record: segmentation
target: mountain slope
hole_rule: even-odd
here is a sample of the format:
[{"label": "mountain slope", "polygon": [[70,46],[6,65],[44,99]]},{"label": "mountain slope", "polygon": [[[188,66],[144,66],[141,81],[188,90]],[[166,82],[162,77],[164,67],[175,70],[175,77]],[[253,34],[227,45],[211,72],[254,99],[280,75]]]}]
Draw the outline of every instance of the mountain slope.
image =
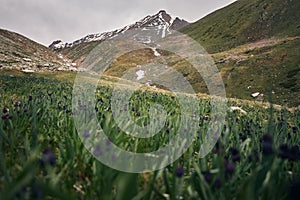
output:
[{"label": "mountain slope", "polygon": [[[298,23],[295,17],[299,15],[295,10],[300,10],[299,3],[294,1],[268,0],[255,1],[257,0],[246,1],[241,0],[208,16],[193,24],[187,26],[179,30],[190,35],[202,44],[205,48],[209,50],[219,69],[223,79],[228,97],[262,101],[272,101],[278,104],[290,106],[298,106],[300,102],[300,41]],[[137,66],[150,62],[154,55],[150,48],[137,52],[131,52],[131,54],[120,57],[105,73],[109,75],[120,77],[128,71],[134,68],[137,72],[140,70]],[[196,92],[204,93],[208,92],[206,85],[201,76],[191,66],[179,59],[173,58],[164,51],[157,49],[161,56],[165,56],[168,66],[174,68],[184,76],[192,85]],[[275,16],[262,22],[256,20],[259,13],[265,13],[267,9],[268,16]],[[168,76],[167,73],[160,72],[165,81],[172,81],[173,77]],[[218,32],[207,32],[206,27],[211,27]],[[281,9],[280,15],[277,6],[287,5],[289,5]],[[228,33],[234,36],[234,39],[228,39]],[[260,93],[256,98],[251,96],[255,93]],[[267,23],[266,26],[257,26],[261,23]],[[291,8],[290,13],[285,10]],[[232,26],[227,27],[228,23]]]},{"label": "mountain slope", "polygon": [[[155,28],[158,32],[156,37],[164,37],[172,31],[170,30],[177,30],[189,24],[189,23],[182,19],[177,18],[179,17],[174,18],[165,11],[161,9],[157,14],[149,15],[135,23],[113,31],[97,34],[91,34],[84,37],[71,43],[64,43],[59,40],[53,42],[49,47],[51,49],[61,53],[69,58],[78,64],[80,64],[85,58],[88,53],[96,46],[102,41],[124,34],[137,29],[142,30],[151,29]],[[146,43],[150,43],[151,41],[145,41],[140,42]]]},{"label": "mountain slope", "polygon": [[[222,75],[228,97],[247,99],[253,99],[250,94],[258,92],[262,94],[258,99],[271,100],[279,104],[291,106],[296,106],[300,104],[300,30],[300,1],[296,0],[240,0],[209,15],[198,21],[183,28],[180,31],[189,35],[201,44],[213,57]],[[201,80],[193,78],[193,82],[201,83]]]},{"label": "mountain slope", "polygon": [[48,48],[29,39],[19,34],[6,30],[0,29],[0,69],[12,69],[32,71],[53,70],[68,70],[69,68],[67,62],[61,58],[55,53]]},{"label": "mountain slope", "polygon": [[269,38],[273,36],[279,37],[290,36],[300,36],[300,0],[238,0],[232,4],[213,13],[203,18],[198,21],[183,28],[180,31],[189,35],[205,47],[208,52],[218,52],[230,49],[246,43],[254,42],[262,39]]},{"label": "mountain slope", "polygon": [[161,31],[157,34],[160,34],[163,38],[166,33],[170,31],[170,29],[175,30],[177,30],[187,25],[189,23],[182,19],[177,18],[179,17],[174,18],[172,17],[163,10],[161,10],[156,14],[151,16],[149,15],[135,23],[113,31],[96,34],[91,34],[84,37],[71,43],[64,43],[60,40],[55,41],[51,44],[49,46],[50,49],[54,50],[72,47],[80,44],[95,41],[102,41],[111,38],[115,37],[120,34],[124,34],[128,31],[140,28],[149,28],[156,27]]}]

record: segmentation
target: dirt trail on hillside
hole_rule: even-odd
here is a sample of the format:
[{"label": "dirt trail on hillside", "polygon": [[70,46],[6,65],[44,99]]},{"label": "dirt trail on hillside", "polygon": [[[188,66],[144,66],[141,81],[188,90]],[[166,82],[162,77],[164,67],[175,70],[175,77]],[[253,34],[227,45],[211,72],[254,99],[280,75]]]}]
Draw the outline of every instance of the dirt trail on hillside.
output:
[{"label": "dirt trail on hillside", "polygon": [[266,47],[273,46],[286,41],[290,41],[298,39],[300,39],[300,37],[286,37],[278,39],[274,38],[264,39],[256,42],[243,45],[240,46],[230,50],[218,53],[212,54],[212,56],[216,59],[216,63],[222,63],[226,62],[230,60],[234,60],[238,62],[240,62],[254,56],[254,54],[245,53],[256,49],[260,49]]}]

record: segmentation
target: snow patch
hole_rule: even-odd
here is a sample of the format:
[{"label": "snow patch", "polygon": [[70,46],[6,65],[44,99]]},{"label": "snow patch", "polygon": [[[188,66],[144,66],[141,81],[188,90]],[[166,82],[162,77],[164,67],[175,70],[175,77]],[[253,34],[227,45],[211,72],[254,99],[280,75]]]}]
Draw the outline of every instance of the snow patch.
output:
[{"label": "snow patch", "polygon": [[162,56],[161,55],[157,50],[156,48],[151,48],[154,54],[154,55],[158,57],[158,56]]},{"label": "snow patch", "polygon": [[145,72],[143,70],[139,70],[136,72],[137,78],[137,80],[139,80],[145,77]]},{"label": "snow patch", "polygon": [[166,35],[166,27],[163,27],[162,32],[162,37],[163,39]]}]

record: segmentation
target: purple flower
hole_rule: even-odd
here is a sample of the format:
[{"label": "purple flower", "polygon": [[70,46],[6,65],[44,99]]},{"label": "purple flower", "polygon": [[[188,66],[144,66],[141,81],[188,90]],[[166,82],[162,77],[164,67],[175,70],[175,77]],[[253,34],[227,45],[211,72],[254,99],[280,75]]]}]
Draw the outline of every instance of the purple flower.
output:
[{"label": "purple flower", "polygon": [[294,126],[292,128],[293,133],[296,133],[297,132],[297,128],[298,127]]},{"label": "purple flower", "polygon": [[220,187],[221,189],[222,182],[220,177],[219,177],[215,180],[214,185],[215,187],[219,189]]},{"label": "purple flower", "polygon": [[300,153],[299,146],[297,145],[293,145],[290,149],[290,155],[289,160],[292,161],[299,161],[300,159]]},{"label": "purple flower", "polygon": [[264,155],[268,156],[273,154],[273,148],[272,143],[266,143],[265,141],[262,145],[262,151],[263,155]]},{"label": "purple flower", "polygon": [[116,156],[117,155],[113,154],[111,156],[112,161],[115,161],[116,160]]},{"label": "purple flower", "polygon": [[5,107],[4,106],[3,111],[4,114],[9,112],[9,108]]},{"label": "purple flower", "polygon": [[273,142],[273,138],[272,137],[270,134],[267,134],[263,135],[263,136],[261,140],[262,142],[267,143],[272,143]]},{"label": "purple flower", "polygon": [[237,162],[240,161],[240,155],[239,150],[235,148],[231,148],[230,151],[231,151],[232,159],[233,162]]},{"label": "purple flower", "polygon": [[179,164],[176,170],[175,175],[179,178],[183,177],[184,173],[184,170],[182,166],[180,165]]},{"label": "purple flower", "polygon": [[204,174],[204,178],[207,183],[210,183],[212,180],[212,176],[210,172],[211,171],[206,171]]},{"label": "purple flower", "polygon": [[54,166],[56,163],[56,158],[52,150],[48,148],[49,149],[45,149],[43,152],[41,160],[40,158],[40,162],[41,166],[43,166],[47,165]]},{"label": "purple flower", "polygon": [[85,130],[83,134],[84,139],[85,138],[89,138],[90,136],[90,131],[89,130]]},{"label": "purple flower", "polygon": [[20,107],[21,105],[21,103],[22,102],[18,101],[14,103],[15,108],[16,107]]},{"label": "purple flower", "polygon": [[290,151],[289,148],[287,144],[284,144],[280,145],[279,149],[278,156],[283,159],[288,159],[290,155]]},{"label": "purple flower", "polygon": [[101,145],[97,144],[93,152],[93,153],[96,157],[100,157],[102,155],[102,151],[100,146]]},{"label": "purple flower", "polygon": [[225,172],[227,176],[228,176],[232,175],[235,171],[235,165],[231,162],[226,162],[225,165],[226,169]]},{"label": "purple flower", "polygon": [[246,137],[243,133],[239,133],[239,139],[243,141],[244,139],[245,141]]},{"label": "purple flower", "polygon": [[6,113],[1,116],[2,120],[6,120],[14,118],[13,117],[13,116],[7,113]]},{"label": "purple flower", "polygon": [[24,113],[27,114],[29,114],[29,110],[25,107],[24,109]]},{"label": "purple flower", "polygon": [[106,140],[106,149],[107,151],[110,150],[111,146],[111,142],[112,143],[110,139],[108,137]]},{"label": "purple flower", "polygon": [[263,136],[261,140],[262,144],[262,149],[261,149],[263,154],[267,156],[272,155],[273,153],[273,140],[271,135],[267,134],[263,135]]},{"label": "purple flower", "polygon": [[209,120],[209,116],[204,116],[204,120],[207,121]]},{"label": "purple flower", "polygon": [[224,149],[221,149],[220,143],[221,142],[217,141],[213,149],[213,153],[216,154],[223,153]]},{"label": "purple flower", "polygon": [[170,132],[170,128],[167,128],[166,131],[167,134],[171,133]]}]

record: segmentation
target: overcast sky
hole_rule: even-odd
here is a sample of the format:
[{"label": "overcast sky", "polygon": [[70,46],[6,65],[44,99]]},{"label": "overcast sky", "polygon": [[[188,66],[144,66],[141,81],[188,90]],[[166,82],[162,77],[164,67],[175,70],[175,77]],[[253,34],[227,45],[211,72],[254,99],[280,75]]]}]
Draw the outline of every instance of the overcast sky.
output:
[{"label": "overcast sky", "polygon": [[133,23],[148,15],[156,14],[159,10],[163,9],[173,16],[182,18],[190,22],[194,22],[215,10],[225,6],[236,0],[188,0],[184,1],[172,0],[0,0],[0,28],[11,30],[24,35],[35,41],[48,46],[53,40],[60,39],[66,42],[70,42],[92,33],[100,33],[113,30]]}]

